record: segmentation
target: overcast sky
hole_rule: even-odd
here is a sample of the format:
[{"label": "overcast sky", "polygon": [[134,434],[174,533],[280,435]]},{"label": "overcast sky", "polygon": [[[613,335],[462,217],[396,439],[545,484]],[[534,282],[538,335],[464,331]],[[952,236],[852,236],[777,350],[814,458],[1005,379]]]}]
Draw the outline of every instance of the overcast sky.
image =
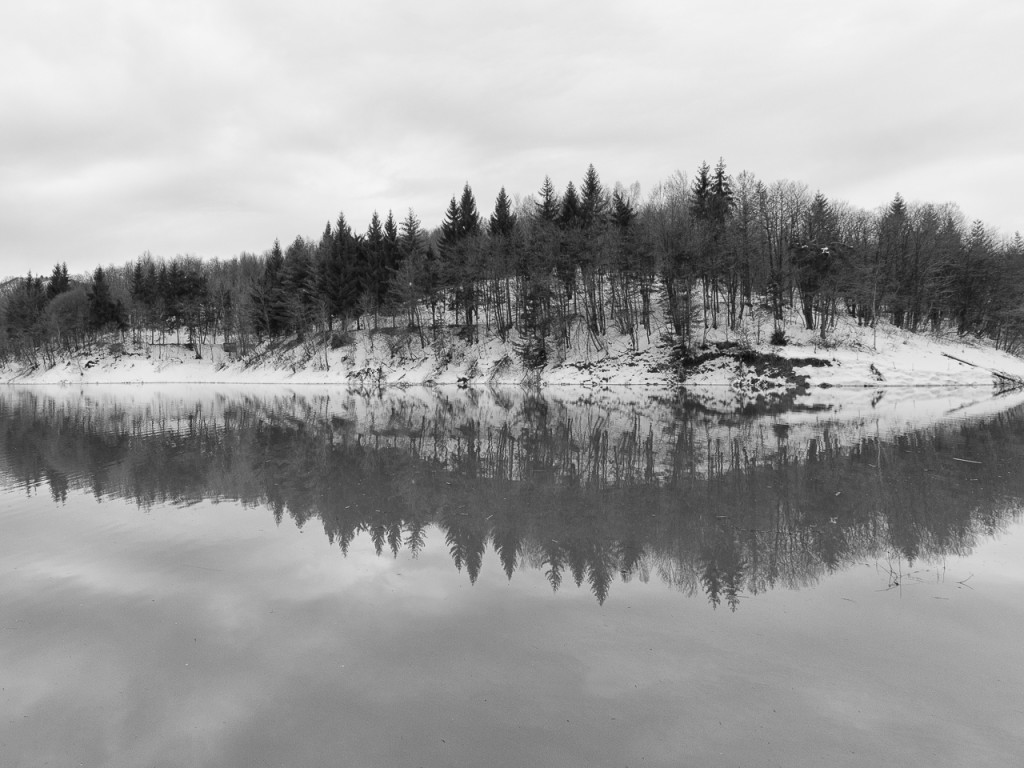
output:
[{"label": "overcast sky", "polygon": [[748,169],[764,180],[797,179],[835,199],[874,209],[900,192],[908,201],[959,203],[965,214],[1009,234],[1024,227],[1024,4],[1020,0],[916,1],[608,2],[463,2],[452,0],[331,2],[34,0],[0,5],[0,275],[47,272],[61,260],[75,273],[135,259],[140,254],[227,257],[318,234],[343,211],[355,230],[364,231],[374,209],[402,218],[411,206],[427,228],[438,226],[449,199],[470,182],[482,212],[490,213],[500,185],[512,195],[534,193],[549,174],[559,191],[594,164],[605,184],[639,182],[644,193],[678,169],[690,175],[701,162],[723,158],[732,174]]}]

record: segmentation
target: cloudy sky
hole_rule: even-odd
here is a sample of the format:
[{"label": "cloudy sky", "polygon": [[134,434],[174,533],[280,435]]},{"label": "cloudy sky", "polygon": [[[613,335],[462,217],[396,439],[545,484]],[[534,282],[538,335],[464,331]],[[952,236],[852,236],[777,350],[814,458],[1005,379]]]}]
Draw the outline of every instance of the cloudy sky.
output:
[{"label": "cloudy sky", "polygon": [[639,182],[644,194],[672,173],[724,158],[731,173],[747,169],[766,181],[788,178],[868,209],[886,203],[898,192],[911,201],[958,202],[968,218],[980,218],[1005,234],[1024,229],[1024,206],[1017,181],[1024,176],[1024,4],[1016,0],[907,0],[727,2],[463,2],[459,0],[348,2],[35,0],[0,4],[0,275],[47,272],[61,260],[74,272],[132,260],[142,253],[227,257],[318,234],[342,210],[357,232],[364,230],[374,209],[402,218],[411,206],[427,227],[438,226],[448,201],[468,181],[485,213],[503,184],[511,195],[534,193],[548,174],[560,190],[593,163],[606,184]]}]

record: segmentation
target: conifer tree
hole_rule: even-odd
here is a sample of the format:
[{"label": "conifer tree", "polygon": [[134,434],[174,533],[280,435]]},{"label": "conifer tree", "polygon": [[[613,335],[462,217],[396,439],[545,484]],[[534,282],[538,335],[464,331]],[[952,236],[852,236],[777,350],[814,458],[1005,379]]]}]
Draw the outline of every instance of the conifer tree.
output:
[{"label": "conifer tree", "polygon": [[[284,332],[287,322],[284,312],[284,298],[281,278],[284,265],[284,255],[281,249],[279,240],[275,239],[274,245],[264,261],[262,274],[254,285],[250,298],[253,312],[252,321],[258,335],[278,336]],[[161,268],[161,283],[167,283],[167,271]]]},{"label": "conifer tree", "polygon": [[724,227],[726,219],[731,215],[734,204],[734,198],[732,188],[732,179],[726,172],[724,161],[720,157],[710,184],[710,192],[707,209],[708,217],[720,232]]},{"label": "conifer tree", "polygon": [[402,253],[398,243],[399,237],[398,226],[390,209],[383,225],[383,241],[382,245],[383,261],[383,268],[379,299],[382,304],[385,300],[393,279],[402,259]]},{"label": "conifer tree", "polygon": [[574,184],[570,181],[567,186],[562,198],[558,221],[561,227],[568,229],[572,229],[580,226],[582,217],[580,200]]},{"label": "conifer tree", "polygon": [[433,304],[434,282],[432,268],[432,259],[428,259],[429,249],[425,248],[424,237],[420,222],[413,209],[409,208],[406,216],[398,227],[397,247],[399,254],[398,262],[390,287],[390,294],[397,305],[405,308],[408,324],[419,331],[421,343],[425,342],[419,317],[419,301],[425,297]]},{"label": "conifer tree", "polygon": [[829,201],[819,190],[812,201],[807,216],[805,239],[809,242],[824,245],[838,239],[838,224],[836,216]]},{"label": "conifer tree", "polygon": [[409,208],[407,215],[403,220],[400,226],[400,231],[398,243],[404,258],[408,258],[417,253],[422,252],[423,242],[423,234],[420,221],[412,208]]},{"label": "conifer tree", "polygon": [[46,290],[46,298],[50,300],[70,289],[70,280],[66,262],[55,265],[52,271]]},{"label": "conifer tree", "polygon": [[308,327],[314,320],[316,313],[316,274],[313,261],[313,247],[298,235],[285,252],[284,262],[281,274],[283,309],[290,331],[296,334],[299,340],[302,340]]},{"label": "conifer tree", "polygon": [[705,161],[699,168],[692,184],[691,189],[690,212],[694,219],[704,222],[710,219],[712,212],[712,185],[709,166]]},{"label": "conifer tree", "polygon": [[636,211],[631,201],[618,190],[614,190],[612,198],[612,209],[611,218],[615,225],[621,230],[625,230],[633,221],[636,215]]},{"label": "conifer tree", "polygon": [[391,210],[389,210],[388,215],[384,223],[384,236],[385,266],[389,272],[395,269],[400,256],[398,245],[398,227]]},{"label": "conifer tree", "polygon": [[42,318],[46,303],[46,295],[42,277],[34,276],[29,272],[27,277],[16,283],[14,288],[4,296],[3,309],[3,319],[9,341],[22,346],[23,350],[34,354],[36,346],[43,338]]},{"label": "conifer tree", "polygon": [[112,298],[110,288],[104,270],[98,266],[94,271],[92,280],[87,293],[89,313],[88,320],[90,328],[96,331],[101,331],[113,328],[120,329],[123,325],[123,310],[120,302]]},{"label": "conifer tree", "polygon": [[501,187],[495,203],[495,209],[490,218],[489,225],[489,231],[492,236],[496,236],[507,237],[511,235],[516,222],[516,216],[511,209],[511,203],[507,195],[504,187]]},{"label": "conifer tree", "polygon": [[464,234],[461,210],[454,195],[451,199],[440,228],[440,238],[439,245],[443,251],[454,247]]},{"label": "conifer tree", "polygon": [[589,164],[580,192],[580,222],[584,228],[599,224],[602,222],[607,211],[607,203],[602,185],[593,164]]},{"label": "conifer tree", "polygon": [[460,236],[471,236],[479,233],[481,228],[481,218],[478,212],[474,196],[469,184],[467,182],[464,187],[463,193],[459,202],[460,226]]},{"label": "conifer tree", "polygon": [[550,224],[556,223],[559,219],[560,207],[560,203],[556,194],[554,186],[549,176],[545,176],[544,182],[539,193],[539,200],[537,203],[537,215],[541,220]]}]

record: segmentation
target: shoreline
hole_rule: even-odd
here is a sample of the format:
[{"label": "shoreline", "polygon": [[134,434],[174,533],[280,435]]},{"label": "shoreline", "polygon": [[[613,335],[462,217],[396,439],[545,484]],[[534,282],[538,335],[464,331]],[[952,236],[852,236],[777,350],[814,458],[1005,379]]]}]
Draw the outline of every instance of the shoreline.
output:
[{"label": "shoreline", "polygon": [[645,397],[697,399],[723,408],[742,407],[762,401],[835,399],[841,393],[961,388],[993,392],[1024,385],[1024,361],[980,340],[910,333],[890,326],[868,329],[850,323],[840,326],[824,346],[813,332],[788,326],[786,346],[750,343],[742,334],[711,333],[702,347],[684,352],[663,339],[645,340],[635,348],[628,338],[611,334],[599,340],[588,338],[563,348],[542,367],[526,368],[517,352],[517,340],[486,337],[472,345],[446,331],[424,347],[412,333],[397,334],[390,329],[351,331],[352,343],[335,349],[311,344],[263,343],[244,357],[226,350],[223,343],[202,345],[200,360],[186,345],[138,343],[99,344],[81,352],[57,356],[52,366],[5,363],[0,369],[0,383],[11,385],[160,385],[341,387],[358,390],[424,387],[516,387],[538,391],[621,392],[634,390]]}]

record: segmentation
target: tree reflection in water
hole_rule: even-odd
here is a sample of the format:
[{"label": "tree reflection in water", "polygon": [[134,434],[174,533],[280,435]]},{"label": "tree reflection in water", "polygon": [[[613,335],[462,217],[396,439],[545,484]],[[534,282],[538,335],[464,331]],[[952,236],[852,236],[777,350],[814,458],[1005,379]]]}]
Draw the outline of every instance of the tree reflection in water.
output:
[{"label": "tree reflection in water", "polygon": [[867,433],[876,427],[816,417],[794,430],[778,416],[714,415],[673,402],[645,409],[550,402],[539,396],[506,392],[367,397],[346,393],[257,397],[208,393],[195,399],[152,397],[140,404],[128,398],[59,391],[10,389],[0,394],[0,469],[6,483],[34,491],[46,485],[57,503],[73,489],[134,500],[141,508],[222,498],[270,508],[279,523],[288,516],[300,527],[317,518],[329,539],[345,552],[356,536],[369,535],[378,554],[419,553],[435,530],[441,535],[456,567],[475,582],[490,547],[510,580],[520,567],[540,568],[556,591],[567,576],[604,602],[615,580],[657,578],[688,594],[704,593],[712,605],[736,608],[743,594],[807,584],[854,562],[896,555],[910,561],[962,553],[1018,516],[1024,481],[1018,470],[1024,448],[1024,412],[1019,408],[972,421],[945,422],[900,434]]}]

